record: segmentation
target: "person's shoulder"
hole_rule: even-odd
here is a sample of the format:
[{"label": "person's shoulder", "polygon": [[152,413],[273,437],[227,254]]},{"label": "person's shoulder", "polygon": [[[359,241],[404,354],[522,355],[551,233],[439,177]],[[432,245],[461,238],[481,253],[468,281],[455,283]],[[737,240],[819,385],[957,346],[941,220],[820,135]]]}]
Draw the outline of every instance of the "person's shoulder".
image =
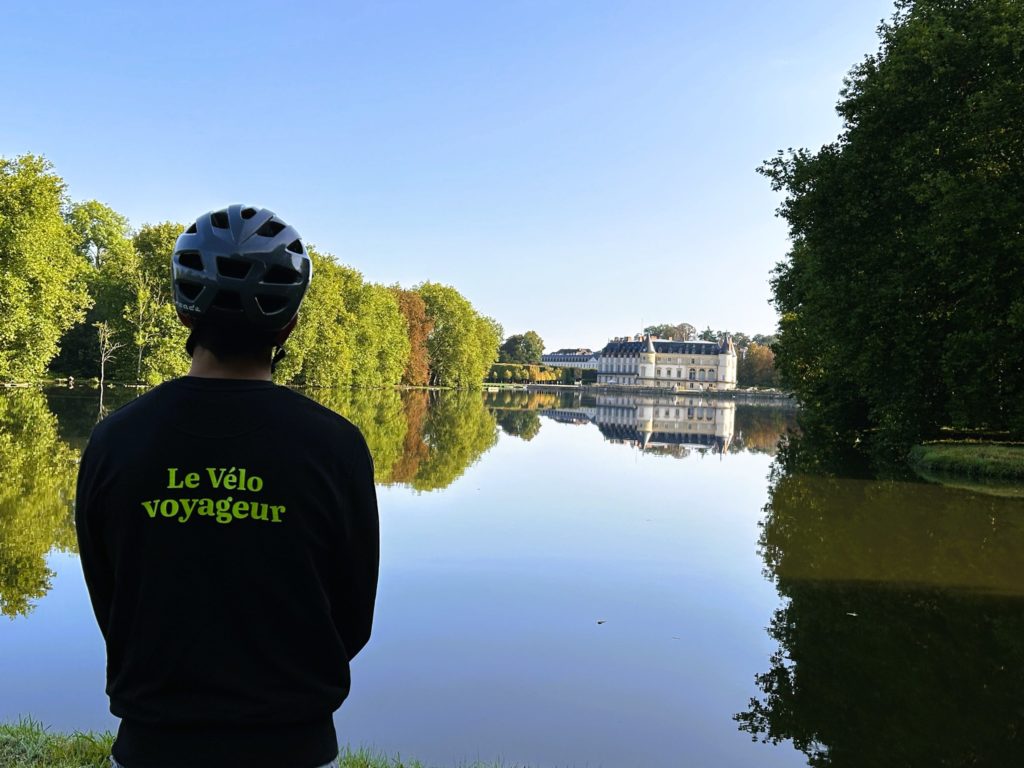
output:
[{"label": "person's shoulder", "polygon": [[275,391],[280,393],[279,397],[304,418],[312,422],[319,428],[331,430],[339,437],[363,441],[362,433],[355,424],[340,414],[326,407],[304,394],[281,384]]},{"label": "person's shoulder", "polygon": [[174,388],[174,380],[170,380],[155,387],[122,405],[107,415],[94,426],[91,434],[90,441],[100,439],[111,433],[134,428],[138,420],[149,419],[153,410],[161,408],[163,403],[172,392]]}]

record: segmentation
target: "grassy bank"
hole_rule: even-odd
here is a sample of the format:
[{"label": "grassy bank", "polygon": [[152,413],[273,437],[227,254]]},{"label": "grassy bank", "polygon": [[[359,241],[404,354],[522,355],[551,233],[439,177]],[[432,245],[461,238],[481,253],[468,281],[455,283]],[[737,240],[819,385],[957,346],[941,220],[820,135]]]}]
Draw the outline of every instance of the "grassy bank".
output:
[{"label": "grassy bank", "polygon": [[983,442],[939,442],[915,446],[910,453],[909,460],[914,469],[934,475],[942,475],[1010,481],[1024,481],[1024,445]]},{"label": "grassy bank", "polygon": [[[53,732],[34,720],[26,719],[16,723],[0,724],[0,767],[5,768],[109,768],[109,758],[113,737],[111,733],[76,732],[71,734]],[[417,761],[408,761],[398,757],[392,758],[363,750],[355,751],[343,748],[340,757],[341,768],[428,768]],[[476,763],[472,768],[501,768]]]}]

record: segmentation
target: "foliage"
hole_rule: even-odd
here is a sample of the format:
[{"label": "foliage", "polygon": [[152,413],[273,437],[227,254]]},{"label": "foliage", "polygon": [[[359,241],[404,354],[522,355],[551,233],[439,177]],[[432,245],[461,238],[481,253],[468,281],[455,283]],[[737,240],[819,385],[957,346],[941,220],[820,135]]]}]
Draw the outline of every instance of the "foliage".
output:
[{"label": "foliage", "polygon": [[778,383],[778,378],[774,363],[774,355],[770,347],[755,343],[751,344],[741,351],[737,363],[737,384],[742,387],[775,387]]},{"label": "foliage", "polygon": [[495,363],[490,368],[486,377],[486,381],[500,383],[534,383],[557,382],[565,381],[567,372],[579,370],[575,369],[538,365],[525,365],[502,363]]},{"label": "foliage", "polygon": [[503,334],[500,325],[493,319],[479,315],[466,298],[453,287],[425,281],[415,289],[425,302],[428,316],[434,325],[427,342],[430,358],[430,384],[440,386],[475,387],[480,385],[485,375],[498,356],[498,348]]},{"label": "foliage", "polygon": [[688,323],[680,323],[675,325],[667,324],[652,325],[644,328],[644,333],[660,338],[664,339],[680,341],[688,341],[694,339],[696,335],[696,328],[692,325]]},{"label": "foliage", "polygon": [[32,600],[44,596],[49,589],[52,573],[47,567],[45,558],[51,549],[76,550],[72,505],[78,455],[58,437],[56,420],[49,410],[42,394],[34,390],[20,389],[9,391],[0,397],[0,465],[3,469],[3,483],[0,487],[0,614],[11,617],[30,612]]},{"label": "foliage", "polygon": [[122,309],[122,316],[131,330],[131,336],[136,348],[138,378],[150,384],[185,374],[190,364],[184,348],[189,331],[180,323],[172,303],[170,263],[175,242],[186,226],[176,223],[145,224],[134,236],[133,244],[139,260],[138,268],[127,276],[132,298]]},{"label": "foliage", "polygon": [[50,361],[58,354],[61,336],[83,317],[90,303],[86,285],[88,262],[76,248],[75,234],[62,215],[67,204],[64,181],[52,172],[50,164],[41,157],[26,155],[13,159],[0,158],[0,319],[0,380],[28,380],[41,377]]},{"label": "foliage", "polygon": [[[63,183],[43,158],[28,155],[11,160],[0,158],[0,318],[0,381],[39,379],[52,361],[51,370],[59,375],[154,383],[185,374],[190,366],[185,347],[188,334],[172,303],[170,257],[184,226],[173,222],[146,224],[133,234],[125,217],[96,200],[70,204]],[[504,332],[495,320],[481,315],[454,288],[426,283],[413,291],[367,283],[357,271],[310,247],[315,276],[279,372],[281,381],[318,386],[377,386],[403,383],[411,385],[478,386],[495,358]]]},{"label": "foliage", "polygon": [[426,305],[421,296],[416,291],[406,290],[396,285],[391,287],[397,298],[399,308],[405,318],[410,348],[409,360],[400,382],[408,386],[424,386],[428,384],[430,367],[427,341],[433,328],[433,323],[427,313]]},{"label": "foliage", "polygon": [[786,197],[778,213],[788,221],[793,248],[772,276],[774,303],[782,315],[780,337],[774,348],[783,383],[796,392],[813,417],[845,445],[864,444],[878,461],[901,459],[909,446],[946,425],[1007,429],[1024,434],[1024,375],[1018,351],[1024,341],[1024,243],[1019,234],[1024,208],[1024,79],[1020,75],[1024,35],[1024,5],[1008,0],[900,0],[894,19],[880,27],[880,50],[853,68],[841,93],[842,136],[814,153],[800,149],[767,161],[761,170]]},{"label": "foliage", "polygon": [[499,348],[499,362],[506,363],[540,364],[544,349],[544,343],[542,339],[536,332],[531,330],[523,334],[515,334],[506,338]]}]

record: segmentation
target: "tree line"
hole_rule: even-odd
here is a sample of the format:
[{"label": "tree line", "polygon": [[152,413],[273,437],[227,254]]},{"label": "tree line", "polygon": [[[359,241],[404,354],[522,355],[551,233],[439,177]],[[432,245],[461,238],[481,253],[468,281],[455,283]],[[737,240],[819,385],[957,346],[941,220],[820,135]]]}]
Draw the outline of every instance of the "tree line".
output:
[{"label": "tree line", "polygon": [[880,48],[850,70],[836,107],[844,122],[840,137],[814,152],[804,149],[781,152],[760,168],[776,190],[786,194],[778,213],[788,224],[793,247],[772,274],[773,302],[781,314],[780,335],[774,347],[782,380],[805,405],[805,426],[842,447],[865,446],[878,465],[894,464],[913,443],[939,435],[944,426],[1024,437],[1024,372],[1019,353],[1024,341],[1024,111],[1024,4],[1010,0],[899,0],[894,16],[879,28]]},{"label": "tree line", "polygon": [[[0,318],[0,381],[31,381],[48,375],[107,378],[152,384],[185,373],[189,367],[184,347],[188,332],[179,322],[171,300],[170,259],[176,239],[186,226],[168,221],[132,229],[124,216],[98,201],[72,202],[64,182],[42,156],[26,155],[10,159],[0,157]],[[454,287],[426,281],[410,289],[367,282],[358,271],[310,245],[314,276],[298,324],[287,345],[288,354],[278,367],[280,382],[317,386],[402,384],[464,387],[479,385],[496,359],[503,334],[500,323],[478,312]]]}]

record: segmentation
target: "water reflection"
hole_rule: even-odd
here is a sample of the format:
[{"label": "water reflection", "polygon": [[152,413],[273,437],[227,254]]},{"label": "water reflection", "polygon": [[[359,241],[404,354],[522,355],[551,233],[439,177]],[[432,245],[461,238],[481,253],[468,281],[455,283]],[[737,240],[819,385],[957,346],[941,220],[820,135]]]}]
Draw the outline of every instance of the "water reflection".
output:
[{"label": "water reflection", "polygon": [[47,567],[45,556],[53,549],[70,550],[76,547],[71,504],[77,467],[77,453],[59,438],[56,419],[49,409],[41,392],[29,390],[14,390],[0,397],[0,467],[3,473],[0,488],[0,614],[11,617],[28,613],[32,601],[46,595],[54,573]]},{"label": "water reflection", "polygon": [[1017,765],[1024,754],[1024,715],[1020,695],[1024,682],[1024,510],[1022,501],[917,483],[844,479],[786,473],[776,469],[759,544],[768,577],[774,580],[783,603],[775,612],[767,632],[778,645],[767,671],[756,678],[761,694],[735,719],[753,738],[775,743],[791,740],[813,766],[903,765],[908,766]]},{"label": "water reflection", "polygon": [[535,412],[554,421],[570,424],[595,424],[607,441],[631,446],[647,452],[684,458],[693,450],[718,454],[746,451],[774,454],[780,437],[795,427],[795,411],[791,409],[737,404],[732,400],[716,400],[697,396],[589,395],[576,393],[526,392],[511,391],[488,395],[487,402],[496,414],[499,425],[508,434],[528,440],[533,438],[541,428],[540,419],[529,415]]},{"label": "water reflection", "polygon": [[[791,417],[774,409],[736,407],[731,401],[714,402],[692,397],[581,396],[577,391],[566,393],[512,390],[491,393],[382,389],[309,389],[305,393],[359,425],[374,456],[377,484],[405,486],[423,492],[447,488],[496,444],[499,431],[527,442],[540,433],[543,418],[596,425],[607,440],[634,445],[648,452],[685,456],[691,449],[719,453],[744,449],[770,451]],[[72,500],[78,457],[95,422],[100,394],[93,388],[72,389],[10,390],[0,393],[0,465],[5,485],[0,493],[0,612],[9,616],[28,614],[34,601],[48,592],[51,576],[44,559],[52,549],[75,551]],[[141,395],[144,390],[119,388],[104,392],[104,408],[114,409]]]}]

